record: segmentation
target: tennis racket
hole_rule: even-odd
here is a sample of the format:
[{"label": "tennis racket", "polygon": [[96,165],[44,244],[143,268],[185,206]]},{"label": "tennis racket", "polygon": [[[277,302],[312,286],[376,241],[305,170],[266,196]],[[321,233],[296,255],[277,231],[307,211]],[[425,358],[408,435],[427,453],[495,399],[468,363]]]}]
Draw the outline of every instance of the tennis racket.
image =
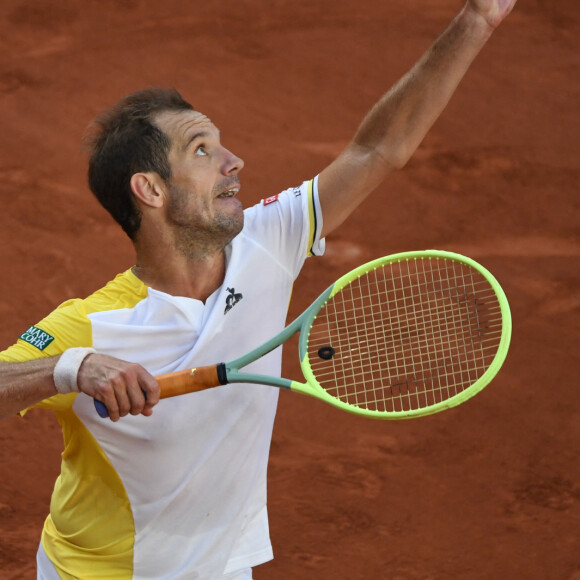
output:
[{"label": "tennis racket", "polygon": [[[194,368],[157,377],[163,398],[211,388],[230,383],[255,383],[286,389],[315,397],[346,411],[369,417],[383,419],[404,419],[432,414],[462,403],[481,391],[497,374],[506,357],[511,337],[511,316],[507,299],[498,282],[485,268],[469,258],[450,252],[430,250],[396,254],[369,262],[344,275],[322,293],[310,307],[275,337],[245,355],[230,362]],[[298,332],[300,361],[305,383],[284,378],[246,373],[241,369],[281,345]],[[100,416],[109,416],[105,404],[94,400]]]}]

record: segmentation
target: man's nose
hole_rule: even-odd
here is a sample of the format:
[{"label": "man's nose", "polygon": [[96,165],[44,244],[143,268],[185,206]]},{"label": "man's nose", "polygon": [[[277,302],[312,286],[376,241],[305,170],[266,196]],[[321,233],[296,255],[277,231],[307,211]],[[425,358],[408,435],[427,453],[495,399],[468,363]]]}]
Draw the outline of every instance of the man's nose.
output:
[{"label": "man's nose", "polygon": [[234,175],[240,172],[244,166],[244,161],[240,158],[228,150],[225,150],[225,157],[222,171],[226,175]]}]

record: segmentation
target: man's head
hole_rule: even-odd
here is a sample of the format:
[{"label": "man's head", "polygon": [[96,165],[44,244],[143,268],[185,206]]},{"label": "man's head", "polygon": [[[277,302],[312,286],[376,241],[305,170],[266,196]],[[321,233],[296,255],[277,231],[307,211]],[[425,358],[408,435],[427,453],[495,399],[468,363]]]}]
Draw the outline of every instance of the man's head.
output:
[{"label": "man's head", "polygon": [[133,175],[131,184],[133,192],[143,210],[157,225],[156,232],[161,226],[173,239],[173,247],[180,253],[187,256],[200,255],[222,250],[242,229],[244,220],[241,202],[236,197],[240,189],[239,173],[243,167],[243,161],[222,145],[220,132],[208,117],[197,111],[164,111],[156,116],[154,123],[169,138],[170,146],[167,158],[171,171],[170,178],[162,179],[157,173],[144,172]]},{"label": "man's head", "polygon": [[140,91],[127,96],[94,121],[92,135],[86,140],[90,148],[89,171],[89,187],[100,202],[133,240],[140,226],[141,213],[132,193],[131,179],[134,174],[141,172],[155,172],[164,180],[171,178],[171,169],[168,156],[171,145],[170,138],[156,126],[154,120],[160,113],[173,112],[193,111],[193,107],[175,90],[169,89],[151,88]]}]

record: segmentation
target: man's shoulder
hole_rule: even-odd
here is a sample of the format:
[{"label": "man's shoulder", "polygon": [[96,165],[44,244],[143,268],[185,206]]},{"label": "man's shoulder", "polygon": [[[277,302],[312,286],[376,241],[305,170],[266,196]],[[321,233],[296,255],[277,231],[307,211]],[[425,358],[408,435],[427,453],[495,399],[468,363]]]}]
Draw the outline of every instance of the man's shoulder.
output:
[{"label": "man's shoulder", "polygon": [[89,315],[94,313],[134,307],[139,302],[147,296],[147,288],[131,271],[131,269],[119,274],[102,287],[85,298],[74,298],[64,301],[40,322],[39,326],[47,325],[60,327],[61,325],[74,326],[86,324]]},{"label": "man's shoulder", "polygon": [[105,310],[111,310],[125,308],[131,308],[147,296],[147,286],[133,273],[131,268],[115,276],[115,277],[102,287],[81,301],[84,310],[89,313]]},{"label": "man's shoulder", "polygon": [[301,215],[304,210],[304,198],[307,198],[309,194],[309,182],[305,182],[299,186],[295,186],[284,190],[279,193],[264,197],[258,202],[249,207],[244,210],[244,229],[249,230],[256,228],[261,229],[262,225],[273,222],[280,223],[287,219],[291,219],[292,215]]}]

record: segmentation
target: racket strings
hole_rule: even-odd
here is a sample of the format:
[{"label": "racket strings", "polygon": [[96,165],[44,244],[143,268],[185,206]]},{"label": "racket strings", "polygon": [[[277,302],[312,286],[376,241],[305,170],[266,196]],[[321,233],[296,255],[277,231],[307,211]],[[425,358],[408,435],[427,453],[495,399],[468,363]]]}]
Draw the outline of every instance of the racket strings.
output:
[{"label": "racket strings", "polygon": [[[331,395],[348,404],[371,410],[394,412],[425,408],[457,395],[480,378],[494,359],[502,336],[502,315],[497,297],[484,277],[468,265],[450,260],[417,259],[391,264],[365,273],[331,297],[315,319],[309,334],[308,357],[312,371],[320,385]],[[331,346],[335,355],[328,359],[319,357],[318,350]]]}]

